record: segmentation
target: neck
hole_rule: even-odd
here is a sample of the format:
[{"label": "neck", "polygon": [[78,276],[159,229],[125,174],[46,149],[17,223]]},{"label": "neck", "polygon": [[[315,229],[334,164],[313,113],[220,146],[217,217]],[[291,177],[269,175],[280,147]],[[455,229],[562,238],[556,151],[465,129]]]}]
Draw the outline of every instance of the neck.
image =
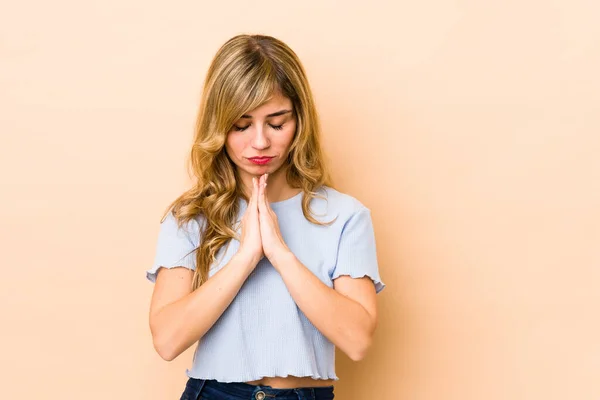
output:
[{"label": "neck", "polygon": [[[298,189],[291,188],[286,179],[286,168],[282,167],[276,171],[269,174],[267,181],[267,186],[266,195],[269,202],[276,202],[288,199],[298,193]],[[259,179],[261,175],[255,175],[240,171],[240,175],[244,189],[244,191],[249,198],[252,192],[252,177]]]}]

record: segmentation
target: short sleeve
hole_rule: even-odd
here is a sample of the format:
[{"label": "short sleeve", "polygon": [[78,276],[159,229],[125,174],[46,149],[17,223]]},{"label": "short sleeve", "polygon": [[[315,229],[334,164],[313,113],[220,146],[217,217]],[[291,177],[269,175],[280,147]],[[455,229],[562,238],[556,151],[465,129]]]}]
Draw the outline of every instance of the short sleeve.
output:
[{"label": "short sleeve", "polygon": [[146,271],[146,278],[154,284],[156,281],[157,272],[160,267],[171,268],[180,266],[195,270],[196,266],[196,251],[199,234],[199,226],[197,221],[193,219],[183,224],[181,228],[178,227],[177,221],[171,211],[170,211],[160,225],[155,253],[154,262],[151,268]]},{"label": "short sleeve", "polygon": [[368,208],[364,207],[353,214],[343,227],[338,247],[336,264],[333,270],[331,278],[332,280],[342,275],[348,275],[354,278],[358,278],[366,276],[370,277],[374,283],[377,294],[384,289],[385,285],[381,280],[379,273],[374,232],[371,216],[371,212]]}]

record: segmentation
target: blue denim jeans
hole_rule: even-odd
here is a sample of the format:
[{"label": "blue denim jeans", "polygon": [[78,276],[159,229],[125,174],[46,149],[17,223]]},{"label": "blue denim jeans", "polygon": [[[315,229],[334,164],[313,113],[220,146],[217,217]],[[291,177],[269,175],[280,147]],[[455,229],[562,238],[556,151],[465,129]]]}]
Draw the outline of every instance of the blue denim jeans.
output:
[{"label": "blue denim jeans", "polygon": [[251,385],[243,382],[225,383],[219,382],[215,380],[209,380],[189,378],[180,400],[289,400],[330,400],[334,399],[334,386],[316,387],[306,387],[286,389],[275,389],[270,386]]}]

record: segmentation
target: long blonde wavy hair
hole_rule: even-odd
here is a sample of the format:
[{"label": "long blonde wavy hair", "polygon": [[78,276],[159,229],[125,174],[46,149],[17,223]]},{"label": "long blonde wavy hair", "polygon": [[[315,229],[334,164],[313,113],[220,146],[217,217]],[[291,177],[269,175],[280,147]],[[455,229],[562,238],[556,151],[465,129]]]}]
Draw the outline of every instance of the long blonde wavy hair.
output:
[{"label": "long blonde wavy hair", "polygon": [[234,124],[243,114],[264,104],[277,89],[291,100],[297,121],[296,130],[287,159],[287,183],[294,188],[301,188],[303,192],[302,210],[304,215],[310,222],[321,225],[330,223],[320,222],[313,217],[309,205],[313,197],[321,197],[316,191],[323,185],[333,187],[329,172],[326,167],[321,146],[319,119],[305,71],[298,57],[285,43],[270,35],[236,35],[221,46],[211,63],[204,83],[202,96],[196,122],[194,139],[187,167],[194,183],[193,187],[182,194],[170,204],[161,221],[172,211],[180,227],[200,214],[204,218],[199,246],[196,250],[196,267],[192,283],[192,291],[208,279],[210,266],[216,259],[217,252],[233,238],[239,239],[234,228],[239,210],[239,198],[249,200],[243,189],[235,164],[231,161],[225,150],[226,139]]}]

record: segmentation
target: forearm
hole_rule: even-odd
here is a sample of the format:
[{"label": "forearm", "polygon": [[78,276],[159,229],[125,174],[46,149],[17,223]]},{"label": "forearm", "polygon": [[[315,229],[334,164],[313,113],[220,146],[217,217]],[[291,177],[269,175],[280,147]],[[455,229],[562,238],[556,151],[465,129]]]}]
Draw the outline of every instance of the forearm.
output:
[{"label": "forearm", "polygon": [[178,300],[163,307],[153,318],[152,325],[155,347],[163,358],[170,361],[178,356],[196,342],[210,329],[231,303],[247,278],[257,263],[247,257],[239,253],[232,257],[228,263],[198,288]]},{"label": "forearm", "polygon": [[273,264],[279,272],[291,295],[297,305],[311,322],[319,331],[353,360],[361,359],[370,345],[375,327],[374,319],[361,304],[343,295],[326,285],[297,259],[292,252],[285,252],[276,257]]}]

